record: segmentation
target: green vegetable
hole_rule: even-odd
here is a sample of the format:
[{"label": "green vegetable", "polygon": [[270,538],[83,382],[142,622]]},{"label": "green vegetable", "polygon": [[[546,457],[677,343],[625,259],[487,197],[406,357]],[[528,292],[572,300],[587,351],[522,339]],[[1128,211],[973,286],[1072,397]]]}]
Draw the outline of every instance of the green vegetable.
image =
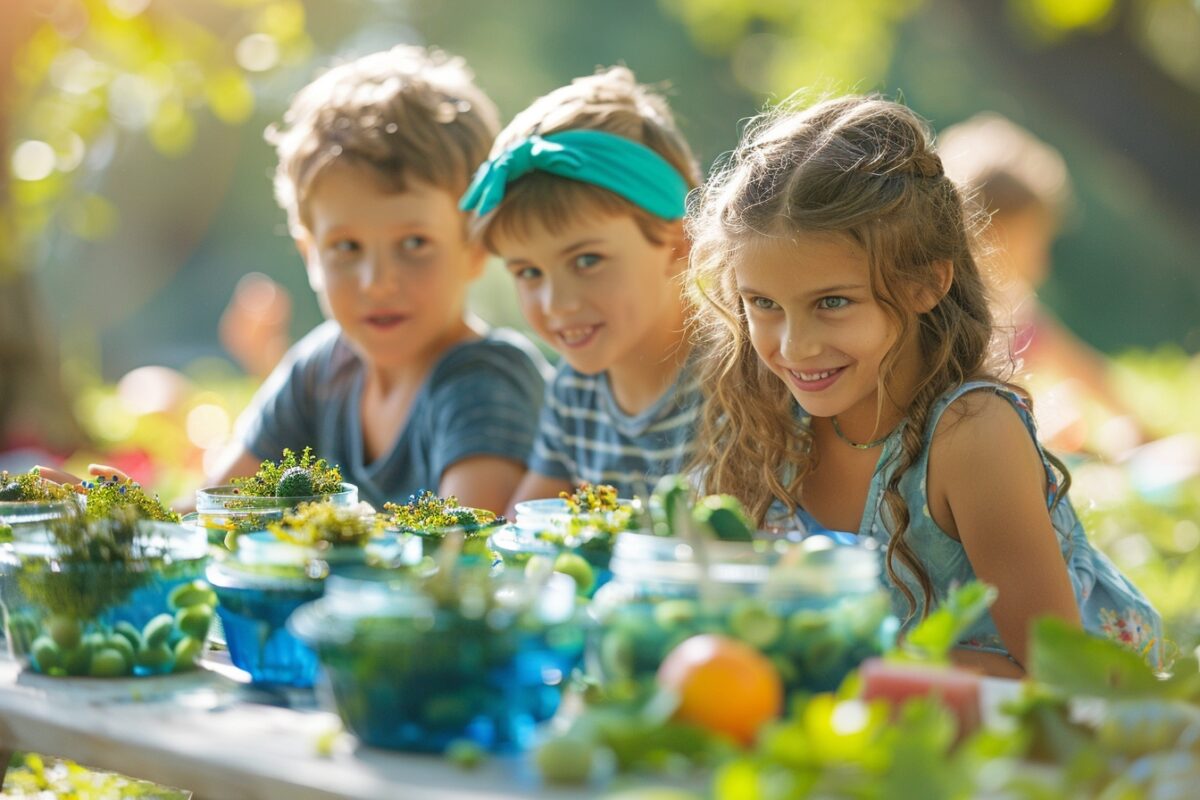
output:
[{"label": "green vegetable", "polygon": [[595,582],[594,572],[586,560],[576,553],[565,552],[558,555],[554,563],[554,571],[568,575],[575,580],[577,593],[586,594],[591,589]]},{"label": "green vegetable", "polygon": [[291,467],[284,472],[277,483],[275,494],[280,497],[306,497],[313,495],[313,482],[311,473],[304,467]]},{"label": "green vegetable", "polygon": [[123,653],[116,649],[106,647],[97,651],[91,658],[88,674],[94,677],[119,677],[128,674],[130,666]]},{"label": "green vegetable", "polygon": [[174,671],[178,672],[194,668],[195,663],[202,653],[204,645],[204,639],[185,635],[173,648]]},{"label": "green vegetable", "polygon": [[467,739],[456,739],[448,744],[445,753],[447,760],[463,769],[475,769],[486,760],[487,754],[483,748],[475,742]]},{"label": "green vegetable", "polygon": [[158,615],[149,621],[145,626],[142,633],[142,638],[144,649],[153,649],[162,645],[166,644],[174,627],[174,618],[169,614],[164,613]]},{"label": "green vegetable", "polygon": [[535,755],[535,762],[540,773],[545,781],[556,784],[579,785],[587,782],[593,768],[595,745],[581,737],[564,736],[550,739],[539,747]]},{"label": "green vegetable", "polygon": [[217,604],[217,598],[215,593],[209,585],[203,581],[198,580],[182,584],[174,588],[168,596],[168,605],[175,610],[191,606],[202,605],[214,608]]},{"label": "green vegetable", "polygon": [[207,638],[213,615],[212,609],[206,605],[195,605],[181,609],[176,613],[174,621],[176,628],[185,635],[203,641]]},{"label": "green vegetable", "polygon": [[[305,447],[298,459],[291,449],[284,449],[279,462],[264,461],[255,475],[247,478],[235,478],[231,481],[242,495],[262,497],[285,496],[309,496],[334,494],[342,491],[343,480],[339,467],[328,464],[324,459],[315,459],[311,447]],[[301,494],[278,495],[282,480],[290,473],[298,476],[297,469],[305,471],[309,479],[308,490]],[[289,480],[300,482],[297,477]]]},{"label": "green vegetable", "polygon": [[711,532],[718,540],[752,542],[755,527],[746,514],[740,502],[734,496],[723,494],[704,497],[693,511],[693,520],[703,528]]}]

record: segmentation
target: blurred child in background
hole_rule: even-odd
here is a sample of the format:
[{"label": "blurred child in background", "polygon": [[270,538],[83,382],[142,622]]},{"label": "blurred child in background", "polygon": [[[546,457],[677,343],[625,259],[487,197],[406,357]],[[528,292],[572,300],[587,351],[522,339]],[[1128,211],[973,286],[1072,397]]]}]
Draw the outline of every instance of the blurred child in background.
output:
[{"label": "blurred child in background", "polygon": [[937,141],[949,176],[991,217],[985,232],[986,251],[996,279],[997,328],[1008,337],[1010,353],[1020,372],[1039,389],[1039,420],[1046,440],[1061,450],[1080,450],[1089,438],[1080,406],[1082,402],[1098,403],[1111,417],[1097,443],[1109,455],[1118,455],[1141,441],[1142,433],[1110,381],[1104,356],[1079,339],[1038,300],[1037,293],[1051,271],[1051,249],[1071,200],[1071,186],[1065,163],[1057,151],[999,114],[987,112],[944,130]]}]

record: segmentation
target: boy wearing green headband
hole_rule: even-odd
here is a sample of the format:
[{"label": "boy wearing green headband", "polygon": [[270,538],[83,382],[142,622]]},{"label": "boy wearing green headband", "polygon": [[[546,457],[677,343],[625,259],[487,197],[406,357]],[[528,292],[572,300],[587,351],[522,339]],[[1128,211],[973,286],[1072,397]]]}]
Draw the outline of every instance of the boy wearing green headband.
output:
[{"label": "boy wearing green headband", "polygon": [[215,478],[253,473],[263,459],[312,445],[319,456],[339,465],[364,499],[377,506],[426,489],[457,498],[466,505],[502,511],[525,471],[543,392],[545,362],[529,341],[510,331],[489,331],[465,309],[467,287],[480,273],[487,253],[467,237],[467,217],[456,206],[475,169],[485,160],[499,125],[497,112],[461,59],[415,47],[398,47],[336,66],[297,94],[280,127],[267,131],[280,156],[274,185],[327,321],[295,345],[263,386],[239,422],[237,442]]},{"label": "boy wearing green headband", "polygon": [[623,498],[646,493],[662,475],[685,468],[700,395],[691,365],[682,277],[688,249],[682,226],[685,196],[700,180],[697,165],[664,100],[637,82],[628,68],[614,68],[577,80],[535,101],[499,135],[490,161],[479,170],[460,207],[475,213],[477,231],[487,248],[501,257],[514,278],[523,313],[534,330],[563,357],[547,392],[528,472],[512,501],[554,496],[580,482],[612,484]]}]

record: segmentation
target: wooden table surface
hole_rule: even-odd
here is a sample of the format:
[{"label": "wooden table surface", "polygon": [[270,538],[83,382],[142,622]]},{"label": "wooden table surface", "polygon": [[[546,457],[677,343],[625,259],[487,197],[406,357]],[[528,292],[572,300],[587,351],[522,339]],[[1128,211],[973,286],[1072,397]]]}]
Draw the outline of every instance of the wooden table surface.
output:
[{"label": "wooden table surface", "polygon": [[[246,685],[241,672],[214,658],[205,662],[205,669],[185,674],[139,679],[56,679],[25,671],[7,657],[0,657],[0,751],[23,750],[72,759],[83,764],[192,791],[196,800],[232,800],[346,798],[424,800],[471,800],[475,798],[537,798],[571,800],[596,796],[600,789],[555,790],[542,786],[528,759],[492,757],[475,770],[464,770],[439,757],[389,752],[357,745],[353,737],[341,731],[335,714],[317,709],[310,693],[296,692],[285,699],[308,708],[282,707]],[[1016,681],[984,679],[984,719],[991,724],[1003,724],[998,704],[1020,691]],[[334,741],[328,756],[318,753],[322,739]]]},{"label": "wooden table surface", "polygon": [[542,786],[528,759],[492,757],[475,770],[463,770],[440,757],[397,753],[359,746],[351,735],[335,734],[331,754],[319,755],[319,742],[341,727],[336,715],[313,708],[300,710],[255,702],[254,692],[237,679],[238,671],[217,661],[206,662],[206,669],[179,675],[133,679],[51,679],[22,669],[6,656],[0,659],[0,750],[21,750],[68,758],[86,765],[192,791],[198,800],[369,798],[425,800],[470,800],[474,798],[582,798],[597,795],[597,790],[553,790]]}]

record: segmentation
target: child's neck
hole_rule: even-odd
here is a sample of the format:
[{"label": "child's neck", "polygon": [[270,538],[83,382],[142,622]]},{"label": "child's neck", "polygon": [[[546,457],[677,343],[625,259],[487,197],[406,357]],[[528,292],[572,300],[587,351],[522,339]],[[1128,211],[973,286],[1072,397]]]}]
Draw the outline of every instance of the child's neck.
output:
[{"label": "child's neck", "polygon": [[682,311],[671,324],[661,326],[647,336],[630,356],[611,366],[607,371],[609,385],[618,407],[627,414],[637,414],[647,409],[660,399],[676,379],[690,352],[690,343]]},{"label": "child's neck", "polygon": [[464,317],[461,321],[450,327],[426,349],[411,359],[399,364],[381,364],[377,362],[365,363],[364,393],[377,397],[390,397],[398,395],[413,395],[422,384],[432,368],[448,349],[464,342],[480,338],[487,328],[475,317]]}]

